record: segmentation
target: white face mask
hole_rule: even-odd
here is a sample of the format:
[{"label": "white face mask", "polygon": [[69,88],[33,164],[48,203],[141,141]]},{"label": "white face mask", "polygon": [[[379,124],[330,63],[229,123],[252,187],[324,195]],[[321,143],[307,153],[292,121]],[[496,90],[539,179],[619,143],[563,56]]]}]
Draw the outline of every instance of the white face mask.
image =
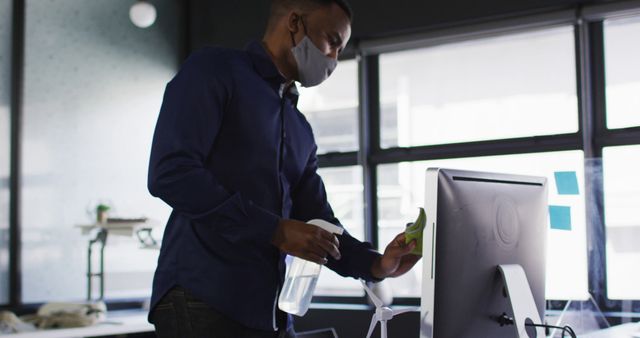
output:
[{"label": "white face mask", "polygon": [[305,35],[303,39],[297,44],[291,50],[296,61],[298,70],[299,81],[303,87],[313,87],[323,82],[330,76],[337,66],[337,60],[327,56]]}]

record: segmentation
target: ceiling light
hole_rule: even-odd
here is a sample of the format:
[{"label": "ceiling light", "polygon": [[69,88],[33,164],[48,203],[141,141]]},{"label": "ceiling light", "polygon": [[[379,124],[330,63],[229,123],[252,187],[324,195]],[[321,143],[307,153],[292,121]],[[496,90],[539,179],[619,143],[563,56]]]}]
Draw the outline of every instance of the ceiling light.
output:
[{"label": "ceiling light", "polygon": [[139,0],[130,8],[129,15],[132,23],[138,27],[142,28],[146,28],[150,26],[155,22],[157,15],[156,10],[154,6],[148,2],[143,0]]}]

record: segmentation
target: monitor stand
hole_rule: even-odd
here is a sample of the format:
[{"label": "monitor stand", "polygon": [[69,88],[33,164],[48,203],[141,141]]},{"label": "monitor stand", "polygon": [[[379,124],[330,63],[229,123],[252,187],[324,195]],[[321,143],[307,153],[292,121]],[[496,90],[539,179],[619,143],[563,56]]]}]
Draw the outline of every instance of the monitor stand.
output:
[{"label": "monitor stand", "polygon": [[[506,293],[513,315],[514,324],[517,338],[529,338],[525,323],[531,322],[537,324],[542,324],[526,275],[522,267],[516,264],[507,264],[503,265],[499,265],[498,268],[503,279]],[[536,337],[545,337],[544,329],[539,327],[535,327]],[[530,332],[535,331],[531,327]]]}]

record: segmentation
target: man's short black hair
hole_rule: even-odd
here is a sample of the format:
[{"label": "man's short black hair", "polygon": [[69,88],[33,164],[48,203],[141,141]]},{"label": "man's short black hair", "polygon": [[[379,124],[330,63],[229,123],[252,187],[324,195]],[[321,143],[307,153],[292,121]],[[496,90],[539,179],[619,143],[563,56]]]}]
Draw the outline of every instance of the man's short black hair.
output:
[{"label": "man's short black hair", "polygon": [[307,11],[310,11],[318,7],[324,7],[329,6],[334,3],[340,7],[347,15],[350,20],[352,20],[353,13],[351,8],[349,4],[344,0],[272,0],[271,11],[271,18],[276,17],[282,15],[285,11],[293,9],[299,9]]}]

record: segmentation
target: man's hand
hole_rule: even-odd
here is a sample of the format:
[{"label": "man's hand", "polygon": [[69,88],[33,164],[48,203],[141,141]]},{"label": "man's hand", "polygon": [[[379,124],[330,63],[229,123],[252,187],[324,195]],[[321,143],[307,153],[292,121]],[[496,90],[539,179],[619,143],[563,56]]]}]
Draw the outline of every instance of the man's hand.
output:
[{"label": "man's hand", "polygon": [[272,239],[272,244],[279,248],[282,252],[308,260],[323,265],[327,263],[327,254],[329,254],[337,260],[341,257],[339,250],[339,242],[335,235],[316,226],[295,220],[287,219],[281,219],[279,223]]},{"label": "man's hand", "polygon": [[410,253],[416,246],[415,240],[410,242],[409,244],[405,244],[405,236],[404,232],[395,237],[387,246],[383,255],[373,263],[371,270],[373,276],[379,279],[383,279],[389,277],[397,277],[404,274],[412,268],[421,257]]}]

